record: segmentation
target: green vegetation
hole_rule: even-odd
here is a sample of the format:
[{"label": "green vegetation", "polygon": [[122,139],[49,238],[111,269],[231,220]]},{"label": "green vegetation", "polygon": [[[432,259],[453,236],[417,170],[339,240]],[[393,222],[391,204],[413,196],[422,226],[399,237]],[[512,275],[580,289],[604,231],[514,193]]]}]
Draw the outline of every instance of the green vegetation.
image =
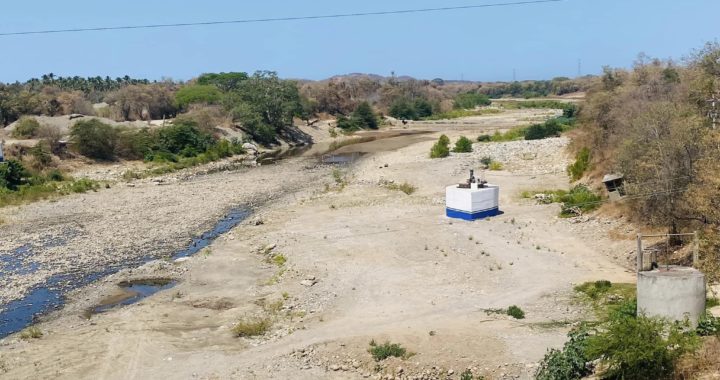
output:
[{"label": "green vegetation", "polygon": [[41,126],[39,122],[35,118],[29,117],[21,117],[15,125],[15,128],[12,133],[12,137],[19,138],[30,138],[35,137],[37,133]]},{"label": "green vegetation", "polygon": [[460,375],[460,380],[484,380],[485,378],[486,377],[480,375],[476,376],[474,376],[473,372],[469,369],[464,370]]},{"label": "green vegetation", "polygon": [[25,340],[34,339],[38,339],[43,336],[42,332],[39,328],[35,326],[32,326],[25,329],[20,332],[20,338]]},{"label": "green vegetation", "polygon": [[220,73],[208,73],[200,75],[197,80],[197,85],[211,85],[215,86],[223,92],[227,92],[239,89],[240,84],[249,78],[248,74],[243,72],[232,72],[226,73],[222,72]]},{"label": "green vegetation", "polygon": [[523,310],[519,307],[515,305],[511,305],[507,310],[507,315],[508,315],[516,319],[523,319],[525,318],[525,314]]},{"label": "green vegetation", "polygon": [[538,194],[543,195],[536,200],[542,204],[558,203],[562,203],[562,207],[561,216],[569,217],[579,215],[583,213],[592,211],[598,208],[602,202],[602,197],[594,193],[584,184],[578,184],[568,191],[564,190],[550,190],[524,191],[520,194],[522,198],[530,198]]},{"label": "green vegetation", "polygon": [[271,259],[274,264],[280,267],[284,266],[286,264],[287,260],[287,259],[284,255],[280,254],[276,254]]},{"label": "green vegetation", "polygon": [[438,141],[432,146],[430,154],[430,158],[443,158],[449,156],[450,152],[449,146],[450,142],[449,138],[445,135],[441,135]]},{"label": "green vegetation", "polygon": [[472,146],[472,142],[467,137],[463,136],[461,136],[456,142],[454,147],[453,152],[460,153],[469,153],[473,151]]},{"label": "green vegetation", "polygon": [[188,85],[190,86],[185,86],[178,90],[175,95],[175,105],[181,109],[187,109],[188,106],[192,104],[218,104],[221,100],[222,94],[219,88],[213,85]]},{"label": "green vegetation", "polygon": [[103,123],[97,119],[82,120],[75,123],[71,130],[71,141],[75,149],[81,154],[87,157],[100,160],[112,160],[115,156],[115,150],[118,138],[118,131],[110,125]]},{"label": "green vegetation", "polygon": [[479,106],[489,106],[492,102],[488,96],[483,94],[480,94],[472,92],[460,94],[455,97],[453,107],[456,109],[473,109]]},{"label": "green vegetation", "polygon": [[407,350],[400,345],[395,343],[385,342],[384,344],[378,345],[373,341],[370,342],[370,347],[367,351],[371,354],[375,361],[381,361],[391,357],[406,358],[408,354]]},{"label": "green vegetation", "polygon": [[540,124],[534,124],[524,130],[524,136],[525,140],[537,140],[544,139],[550,137],[558,137],[563,130],[563,125],[556,119],[549,120],[544,123]]},{"label": "green vegetation", "polygon": [[398,184],[393,182],[391,183],[389,182],[384,184],[384,185],[387,189],[392,190],[401,191],[406,194],[409,195],[413,194],[417,189],[415,186],[409,183],[405,182]]},{"label": "green vegetation", "polygon": [[398,99],[389,107],[389,115],[397,119],[410,120],[418,120],[432,116],[434,112],[432,103],[423,98],[419,98],[412,101],[405,99]]},{"label": "green vegetation", "polygon": [[576,116],[578,108],[574,103],[564,102],[553,100],[530,100],[526,101],[504,101],[500,103],[505,109],[522,109],[527,108],[554,109],[563,110],[563,116],[567,118],[572,118]]},{"label": "green vegetation", "polygon": [[595,368],[602,379],[661,379],[670,378],[678,361],[684,354],[691,353],[697,348],[699,340],[695,331],[688,331],[686,326],[636,314],[635,288],[634,284],[613,284],[608,281],[601,280],[578,285],[575,289],[583,300],[590,303],[598,315],[598,322],[583,324],[571,331],[568,335],[570,339],[561,350],[549,350],[536,373],[536,379],[542,380],[563,379],[580,379],[591,374],[593,369],[586,364],[597,360],[602,364]]},{"label": "green vegetation", "polygon": [[497,161],[493,161],[488,165],[488,169],[492,171],[499,171],[503,169],[504,167],[502,163]]},{"label": "green vegetation", "polygon": [[422,120],[445,120],[484,115],[493,114],[497,114],[502,112],[502,110],[494,108],[484,108],[482,109],[473,110],[461,109],[455,109],[445,112],[433,114],[432,116],[426,117]]},{"label": "green vegetation", "polygon": [[574,163],[568,166],[567,171],[572,181],[576,181],[582,178],[586,171],[589,169],[591,157],[590,156],[590,149],[586,148],[582,148],[576,155]]},{"label": "green vegetation", "polygon": [[479,91],[487,95],[492,98],[500,98],[504,96],[519,97],[527,98],[542,97],[552,95],[561,95],[584,90],[587,86],[586,82],[581,79],[572,80],[565,77],[558,77],[551,80],[514,82],[491,85],[480,88]]},{"label": "green vegetation", "polygon": [[251,337],[263,335],[272,327],[272,323],[269,319],[265,318],[245,318],[239,322],[233,327],[232,331],[236,337]]},{"label": "green vegetation", "polygon": [[568,334],[569,339],[564,345],[562,350],[552,349],[546,354],[535,376],[536,380],[567,380],[580,379],[591,374],[593,372],[585,365],[592,360],[586,355],[587,339],[589,336],[589,330],[586,325],[572,330]]},{"label": "green vegetation", "polygon": [[362,129],[378,129],[379,125],[378,118],[368,102],[361,102],[353,112],[349,118],[343,116],[339,116],[337,122],[337,127],[346,132]]}]

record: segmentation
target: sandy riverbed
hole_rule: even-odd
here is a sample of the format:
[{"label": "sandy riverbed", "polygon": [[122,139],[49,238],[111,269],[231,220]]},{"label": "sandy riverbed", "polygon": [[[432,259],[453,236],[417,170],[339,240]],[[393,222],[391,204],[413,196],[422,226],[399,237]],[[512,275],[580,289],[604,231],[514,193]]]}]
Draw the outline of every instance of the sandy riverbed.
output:
[{"label": "sandy riverbed", "polygon": [[[391,151],[374,150],[351,167],[343,167],[344,184],[337,184],[331,169],[304,157],[248,171],[218,173],[161,185],[138,183],[134,189],[119,185],[109,190],[14,209],[11,224],[0,228],[16,237],[11,242],[61,232],[77,224],[77,236],[69,240],[64,252],[47,252],[47,259],[68,255],[88,265],[106,265],[106,260],[125,260],[135,249],[150,250],[185,244],[203,220],[209,222],[234,203],[261,202],[253,217],[214,243],[207,251],[181,263],[155,261],[138,269],[122,271],[92,286],[72,293],[67,307],[38,326],[46,334],[39,340],[23,341],[14,336],[0,342],[0,372],[3,378],[132,379],[156,378],[241,379],[349,379],[383,376],[453,378],[468,367],[490,379],[530,378],[547,348],[561,346],[570,323],[585,318],[586,311],[570,302],[573,283],[591,280],[632,281],[634,276],[619,264],[623,260],[606,255],[607,247],[632,249],[632,241],[612,241],[604,236],[611,225],[599,225],[590,232],[557,217],[557,205],[538,205],[518,197],[520,190],[566,187],[567,140],[560,139],[475,146],[476,152],[435,160],[426,157],[433,142],[423,138]],[[501,216],[473,224],[444,218],[443,187],[464,179],[486,154],[505,161],[507,171],[485,173],[486,179],[501,186]],[[135,304],[84,319],[84,311],[118,290],[116,284],[123,279],[156,276],[176,278],[178,285]],[[391,359],[378,366],[366,351],[370,340],[398,342],[416,354],[406,360]],[[235,338],[229,329],[241,319],[253,316],[273,319],[271,331],[261,338]],[[461,134],[476,135],[489,125],[432,129],[433,139],[443,131],[454,140]],[[527,317],[522,321],[484,311],[516,304],[524,309]],[[384,188],[380,181],[409,182],[419,188],[412,196]],[[257,251],[271,244],[288,260],[281,269]]]}]

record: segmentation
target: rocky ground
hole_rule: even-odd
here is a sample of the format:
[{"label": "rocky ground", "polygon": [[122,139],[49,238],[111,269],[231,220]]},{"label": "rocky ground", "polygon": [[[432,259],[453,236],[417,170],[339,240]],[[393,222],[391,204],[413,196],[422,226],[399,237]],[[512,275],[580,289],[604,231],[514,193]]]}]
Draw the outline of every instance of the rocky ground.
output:
[{"label": "rocky ground", "polygon": [[[518,196],[522,190],[569,187],[564,168],[568,163],[565,138],[525,142],[474,144],[475,152],[431,161],[427,155],[438,134],[475,136],[493,127],[491,123],[478,126],[420,128],[428,134],[405,145],[390,140],[363,147],[368,153],[351,166],[326,167],[304,158],[292,159],[277,166],[209,174],[159,185],[151,180],[89,194],[18,208],[2,216],[12,221],[0,229],[12,234],[14,243],[2,247],[6,250],[16,247],[29,230],[39,229],[36,240],[77,224],[77,236],[69,238],[66,252],[38,251],[37,258],[42,264],[66,255],[89,266],[186,243],[199,224],[221,214],[231,204],[256,203],[254,216],[187,261],[153,261],[139,268],[125,270],[70,294],[67,306],[38,325],[42,338],[25,340],[15,335],[0,341],[0,374],[3,378],[114,379],[169,377],[199,379],[458,379],[465,370],[490,379],[530,379],[548,347],[560,347],[570,326],[588,317],[587,310],[573,302],[572,285],[589,280],[634,281],[634,274],[606,252],[610,246],[623,253],[635,243],[607,235],[625,227],[605,224],[601,218],[570,220],[558,218],[558,205],[540,205]],[[480,169],[479,160],[489,154],[506,165],[503,171],[483,173],[489,182],[501,185],[501,216],[473,223],[447,219],[444,215],[444,186],[464,180],[469,168]],[[87,317],[87,309],[116,294],[121,280],[166,277],[177,280],[177,285],[134,304]],[[408,350],[406,357],[375,361],[368,351],[371,341],[398,343]],[[237,337],[231,330],[240,322],[261,320],[271,323],[268,333],[254,337]],[[515,319],[497,311],[514,304],[524,309],[525,319]],[[413,184],[418,190],[410,195],[386,187],[388,182]],[[524,124],[525,112],[514,123]]]}]

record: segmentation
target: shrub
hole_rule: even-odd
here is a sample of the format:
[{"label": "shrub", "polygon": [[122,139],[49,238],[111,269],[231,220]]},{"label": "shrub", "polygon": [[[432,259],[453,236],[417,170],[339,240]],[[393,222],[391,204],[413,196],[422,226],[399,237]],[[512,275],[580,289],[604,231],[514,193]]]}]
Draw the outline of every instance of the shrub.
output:
[{"label": "shrub", "polygon": [[112,160],[115,156],[115,149],[118,137],[118,131],[110,125],[103,123],[97,119],[82,120],[75,123],[71,130],[71,140],[75,149],[81,154],[90,158],[102,160]]},{"label": "shrub", "polygon": [[269,330],[272,325],[272,323],[269,319],[265,318],[247,318],[249,319],[244,319],[239,322],[233,327],[232,332],[238,337],[252,337],[256,336],[263,335]]},{"label": "shrub", "polygon": [[373,341],[372,341],[368,350],[369,352],[376,361],[381,361],[391,357],[405,358],[407,354],[407,350],[400,345],[395,343],[386,342],[382,345],[378,345]]},{"label": "shrub", "polygon": [[37,143],[37,145],[30,149],[30,153],[33,159],[32,164],[33,169],[38,170],[42,170],[47,167],[52,163],[52,156],[48,144],[44,142]]},{"label": "shrub", "polygon": [[602,374],[602,378],[633,380],[666,378],[672,373],[675,363],[686,352],[693,350],[697,343],[697,337],[691,333],[684,333],[682,327],[677,324],[671,324],[658,319],[651,318],[641,315],[635,318],[629,317],[613,319],[602,329],[595,336],[589,337],[586,353],[591,358],[601,358],[606,370]]},{"label": "shrub", "polygon": [[600,206],[601,197],[593,192],[586,186],[582,184],[579,184],[574,187],[565,195],[560,199],[563,203],[562,208],[561,215],[566,216],[578,215],[584,212],[592,211]]},{"label": "shrub", "polygon": [[454,152],[459,153],[468,153],[472,152],[472,143],[467,137],[463,136],[461,136],[456,142],[455,146],[453,150]]},{"label": "shrub", "polygon": [[388,183],[384,186],[388,189],[401,191],[406,194],[409,195],[413,194],[417,189],[414,185],[413,185],[409,183],[405,182],[401,184],[392,183]]},{"label": "shrub", "polygon": [[432,146],[430,154],[430,158],[443,158],[449,156],[450,151],[449,144],[450,143],[449,138],[445,135],[441,135],[438,141]]},{"label": "shrub", "polygon": [[417,120],[418,116],[414,107],[410,102],[404,99],[400,99],[395,101],[389,108],[389,115],[397,119]]},{"label": "shrub", "polygon": [[477,141],[480,142],[487,142],[491,141],[491,136],[487,134],[483,134],[483,135],[478,136]]},{"label": "shrub", "polygon": [[562,126],[556,119],[552,119],[542,124],[535,124],[527,128],[525,132],[525,140],[532,140],[545,139],[543,138],[558,136],[562,130]]},{"label": "shrub", "polygon": [[169,152],[175,154],[179,154],[185,157],[189,157],[197,155],[205,151],[213,145],[213,137],[206,133],[201,132],[193,122],[175,124],[158,130],[156,143],[158,150]]},{"label": "shrub", "polygon": [[495,160],[491,157],[487,156],[483,157],[482,157],[480,161],[484,166],[485,168],[489,168],[489,167],[494,161]]},{"label": "shrub", "polygon": [[30,138],[35,137],[37,133],[41,126],[39,122],[35,118],[23,116],[16,124],[14,130],[11,135],[16,138]]},{"label": "shrub", "polygon": [[561,380],[580,379],[592,373],[586,366],[586,363],[592,360],[586,355],[587,341],[589,334],[587,328],[581,327],[571,331],[568,335],[570,339],[564,345],[562,350],[553,349],[549,350],[542,361],[535,375],[535,380]]},{"label": "shrub", "polygon": [[25,329],[20,332],[20,338],[23,339],[27,340],[32,339],[38,339],[43,336],[42,332],[39,328],[35,326],[32,326]]},{"label": "shrub", "polygon": [[713,336],[720,335],[720,318],[717,318],[708,312],[699,322],[696,330],[699,336]]},{"label": "shrub", "polygon": [[511,305],[507,310],[507,315],[508,315],[516,319],[523,319],[525,318],[525,314],[523,310],[517,306],[515,305]]},{"label": "shrub", "polygon": [[372,108],[368,102],[361,102],[356,108],[352,114],[352,118],[357,121],[360,128],[367,129],[378,129],[378,120]]},{"label": "shrub", "polygon": [[22,184],[23,180],[28,174],[26,170],[19,161],[13,160],[8,160],[8,161],[0,165],[0,190],[4,189],[3,188],[11,190],[16,190],[18,186]]},{"label": "shrub", "polygon": [[584,173],[586,172],[589,167],[590,163],[590,150],[587,148],[583,148],[576,154],[576,158],[575,163],[568,166],[567,171],[572,181],[576,181],[583,177]]},{"label": "shrub", "polygon": [[611,289],[612,285],[611,281],[604,280],[600,280],[595,282],[588,282],[575,286],[575,291],[583,293],[587,296],[592,300],[597,300],[601,296],[607,293]]},{"label": "shrub", "polygon": [[498,171],[503,169],[503,164],[497,161],[493,161],[493,163],[492,161],[488,167],[490,171]]}]

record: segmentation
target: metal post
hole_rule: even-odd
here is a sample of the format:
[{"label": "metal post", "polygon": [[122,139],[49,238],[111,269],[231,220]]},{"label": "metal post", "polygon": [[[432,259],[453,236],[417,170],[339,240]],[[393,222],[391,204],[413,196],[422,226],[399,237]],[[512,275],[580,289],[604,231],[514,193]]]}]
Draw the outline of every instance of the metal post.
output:
[{"label": "metal post", "polygon": [[642,271],[643,269],[643,257],[642,238],[642,234],[638,233],[637,236],[637,271],[638,273]]},{"label": "metal post", "polygon": [[693,240],[694,238],[693,247],[693,267],[697,269],[699,265],[699,236],[697,231],[696,230],[693,234]]}]

